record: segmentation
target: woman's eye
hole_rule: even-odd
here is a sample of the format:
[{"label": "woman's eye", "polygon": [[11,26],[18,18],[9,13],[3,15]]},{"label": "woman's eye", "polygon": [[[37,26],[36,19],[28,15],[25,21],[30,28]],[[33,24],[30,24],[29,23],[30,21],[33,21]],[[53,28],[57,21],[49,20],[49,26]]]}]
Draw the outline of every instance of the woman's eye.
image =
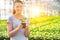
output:
[{"label": "woman's eye", "polygon": [[19,7],[23,7],[21,6],[16,6]]}]

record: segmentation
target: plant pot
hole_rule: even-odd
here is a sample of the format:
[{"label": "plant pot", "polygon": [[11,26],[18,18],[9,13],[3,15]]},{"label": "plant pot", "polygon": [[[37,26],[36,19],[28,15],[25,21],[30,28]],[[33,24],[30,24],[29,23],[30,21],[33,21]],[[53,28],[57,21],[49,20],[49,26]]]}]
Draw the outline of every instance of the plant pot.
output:
[{"label": "plant pot", "polygon": [[26,23],[22,23],[24,29],[26,27]]}]

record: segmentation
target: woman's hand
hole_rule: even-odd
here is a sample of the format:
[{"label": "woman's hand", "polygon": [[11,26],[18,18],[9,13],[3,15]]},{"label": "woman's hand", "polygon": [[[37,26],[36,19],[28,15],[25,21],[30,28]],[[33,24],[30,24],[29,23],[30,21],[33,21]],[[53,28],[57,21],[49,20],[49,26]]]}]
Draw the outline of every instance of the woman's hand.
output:
[{"label": "woman's hand", "polygon": [[25,30],[29,30],[29,26],[27,26],[26,25]]},{"label": "woman's hand", "polygon": [[23,27],[23,25],[21,23],[19,26],[18,24],[18,29],[22,29]]},{"label": "woman's hand", "polygon": [[25,30],[25,36],[28,37],[29,37],[30,31],[29,25],[26,25]]},{"label": "woman's hand", "polygon": [[21,25],[18,25],[18,27],[14,29],[13,28],[11,23],[9,23],[8,25],[7,23],[7,28],[9,37],[13,37],[17,32],[23,28],[23,25],[19,24]]}]

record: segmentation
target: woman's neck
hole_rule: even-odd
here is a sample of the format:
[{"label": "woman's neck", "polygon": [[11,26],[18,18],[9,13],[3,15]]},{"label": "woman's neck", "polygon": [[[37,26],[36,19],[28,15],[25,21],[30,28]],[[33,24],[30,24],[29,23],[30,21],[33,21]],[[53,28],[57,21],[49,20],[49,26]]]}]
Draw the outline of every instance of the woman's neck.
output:
[{"label": "woman's neck", "polygon": [[22,19],[23,17],[23,15],[18,13],[16,13],[15,17],[19,19]]}]

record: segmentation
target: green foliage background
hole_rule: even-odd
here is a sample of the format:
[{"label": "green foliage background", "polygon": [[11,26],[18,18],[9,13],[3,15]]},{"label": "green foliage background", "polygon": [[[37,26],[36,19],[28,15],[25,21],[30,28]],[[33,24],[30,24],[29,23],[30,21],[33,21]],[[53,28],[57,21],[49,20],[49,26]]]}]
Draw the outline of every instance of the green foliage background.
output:
[{"label": "green foliage background", "polygon": [[[60,16],[47,16],[45,17],[34,18],[30,18],[30,38],[34,38],[35,39],[39,38],[46,39],[55,39],[53,38],[58,39],[60,39]],[[7,20],[0,20],[0,37],[3,36],[7,38],[8,36],[6,26],[7,28]]]}]

